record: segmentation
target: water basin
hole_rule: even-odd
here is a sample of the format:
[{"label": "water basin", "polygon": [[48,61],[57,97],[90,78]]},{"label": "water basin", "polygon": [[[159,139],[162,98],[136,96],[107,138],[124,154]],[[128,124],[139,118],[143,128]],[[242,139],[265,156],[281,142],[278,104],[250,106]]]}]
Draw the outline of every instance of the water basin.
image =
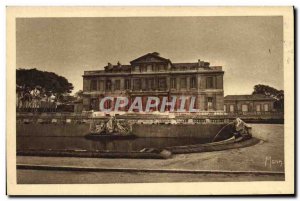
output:
[{"label": "water basin", "polygon": [[145,148],[149,148],[162,149],[166,147],[181,146],[195,144],[201,144],[211,142],[211,138],[160,138],[162,137],[149,138],[141,137],[133,139],[115,140],[95,140],[87,139],[83,137],[67,137],[31,136],[17,136],[17,150],[55,150],[77,150],[98,151],[121,152],[132,152],[139,151]]}]

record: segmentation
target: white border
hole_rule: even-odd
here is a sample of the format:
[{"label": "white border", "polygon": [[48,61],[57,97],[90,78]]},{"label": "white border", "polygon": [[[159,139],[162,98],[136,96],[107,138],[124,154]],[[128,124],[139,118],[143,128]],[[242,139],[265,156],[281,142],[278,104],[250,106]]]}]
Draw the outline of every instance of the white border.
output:
[{"label": "white border", "polygon": [[[62,0],[60,1],[51,1],[51,3],[47,2],[47,5],[76,5],[76,3]],[[176,2],[180,2],[176,5],[196,5],[194,3],[197,1],[187,1],[183,2],[181,1],[175,1],[175,6]],[[0,79],[3,83],[2,82],[1,86],[4,92],[5,84],[5,73],[3,72],[4,73],[0,73],[2,79]],[[10,0],[9,5],[24,5],[24,1],[11,1]],[[80,5],[85,5],[96,4],[94,3],[96,2],[87,0],[83,2],[80,2]],[[210,5],[211,5],[217,2],[217,5],[225,5],[223,1],[217,1],[211,0],[213,1],[209,1]],[[5,27],[5,14],[3,11],[2,14],[3,14],[0,22],[1,22],[2,27]],[[41,5],[46,4],[42,1],[33,1],[35,2],[30,4],[32,5]],[[144,5],[162,5],[161,2],[157,1],[153,0],[155,1],[150,1],[155,4],[141,4]],[[4,115],[0,117],[2,121],[0,121],[3,126],[0,127],[4,130],[5,125],[4,123],[5,119]],[[245,4],[248,5],[257,5],[262,3],[262,1],[251,1],[251,4]],[[2,31],[0,37],[1,35],[1,42],[5,42],[5,33],[6,32]],[[5,62],[5,58],[7,58],[4,55],[5,49],[1,47],[1,54],[4,58],[1,60]],[[102,5],[109,5],[124,4],[122,3],[117,3],[113,2],[108,4],[104,2],[104,4],[102,1]],[[4,103],[1,108],[1,109],[5,110],[5,104],[4,97],[1,98],[3,98],[1,102],[2,103]],[[135,1],[127,1],[130,3],[126,5],[136,5]],[[230,4],[234,5],[242,5],[237,2],[238,1],[229,1],[231,2],[236,2]],[[278,4],[277,2],[277,5],[287,5],[287,4],[292,1],[285,1],[284,4]],[[3,164],[5,164],[4,158],[1,158],[2,165]],[[3,6],[1,10],[2,11],[5,9]],[[2,142],[4,146],[4,138]],[[192,4],[187,4],[191,2],[193,2]],[[5,30],[4,28],[1,30]],[[4,71],[3,67],[2,70]],[[294,3],[289,3],[292,4]]]}]

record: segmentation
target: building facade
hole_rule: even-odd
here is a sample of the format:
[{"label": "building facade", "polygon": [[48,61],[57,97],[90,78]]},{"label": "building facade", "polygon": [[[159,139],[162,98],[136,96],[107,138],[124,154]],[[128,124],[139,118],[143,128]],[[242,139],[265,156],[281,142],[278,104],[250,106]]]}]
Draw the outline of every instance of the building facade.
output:
[{"label": "building facade", "polygon": [[275,112],[274,105],[275,99],[268,97],[264,95],[257,94],[255,95],[227,95],[224,99],[224,111],[228,113],[259,113],[257,114],[263,113]]},{"label": "building facade", "polygon": [[[116,65],[109,64],[103,70],[91,71],[85,71],[83,77],[83,110],[88,111],[90,110],[99,111],[99,104],[102,98],[107,96],[111,96],[116,98],[121,96],[126,97],[131,101],[136,97],[142,97],[143,105],[149,96],[157,97],[161,100],[164,96],[170,99],[175,96],[178,97],[183,96],[187,96],[187,107],[191,97],[196,97],[195,108],[201,111],[223,111],[224,102],[223,79],[224,72],[221,66],[210,66],[209,62],[200,61],[193,63],[172,63],[170,59],[163,58],[157,52],[149,53],[131,61],[129,65],[123,65],[119,63]],[[176,102],[175,109],[179,107],[180,103]],[[108,107],[114,104],[110,102]],[[124,108],[125,112],[129,108]]]}]

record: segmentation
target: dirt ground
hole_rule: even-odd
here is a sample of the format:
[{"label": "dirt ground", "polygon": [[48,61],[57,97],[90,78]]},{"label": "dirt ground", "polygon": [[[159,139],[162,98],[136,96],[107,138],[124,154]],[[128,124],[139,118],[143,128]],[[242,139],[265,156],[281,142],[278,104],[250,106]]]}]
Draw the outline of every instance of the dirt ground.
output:
[{"label": "dirt ground", "polygon": [[109,183],[151,183],[182,182],[184,181],[189,182],[217,182],[228,181],[228,180],[241,182],[244,181],[280,181],[284,180],[284,175],[267,175],[245,174],[206,174],[173,173],[155,173],[133,172],[93,172],[71,171],[54,171],[32,170],[18,170],[18,183],[29,184],[40,184],[44,183],[51,184],[86,184]]}]

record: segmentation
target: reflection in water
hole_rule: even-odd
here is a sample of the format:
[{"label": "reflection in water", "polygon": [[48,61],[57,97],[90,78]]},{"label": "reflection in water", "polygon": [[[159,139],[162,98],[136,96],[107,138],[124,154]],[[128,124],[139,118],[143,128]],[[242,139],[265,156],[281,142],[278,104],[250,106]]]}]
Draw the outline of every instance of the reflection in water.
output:
[{"label": "reflection in water", "polygon": [[50,149],[57,150],[82,150],[97,151],[95,150],[103,151],[126,152],[134,151],[138,151],[144,148],[163,148],[173,146],[177,146],[194,144],[205,143],[209,142],[212,139],[190,138],[141,138],[121,140],[89,140],[82,137],[42,137],[22,136],[18,136],[17,139],[17,150],[34,149],[41,149],[46,150]]}]

